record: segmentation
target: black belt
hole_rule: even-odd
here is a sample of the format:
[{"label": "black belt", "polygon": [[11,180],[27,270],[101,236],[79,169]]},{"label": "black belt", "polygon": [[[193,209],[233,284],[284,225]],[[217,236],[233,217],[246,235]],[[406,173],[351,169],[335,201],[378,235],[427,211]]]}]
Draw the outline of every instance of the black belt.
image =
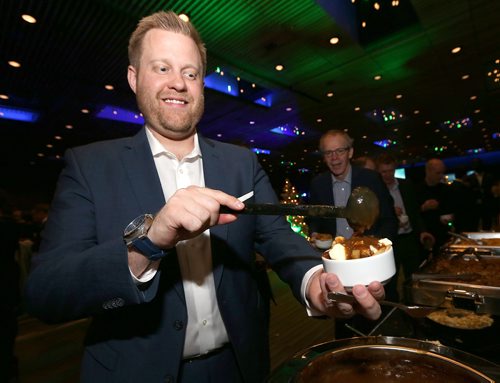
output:
[{"label": "black belt", "polygon": [[214,349],[202,354],[199,354],[187,357],[182,360],[183,363],[188,363],[199,360],[207,359],[220,353],[224,351],[225,350],[230,348],[230,345],[231,344],[227,343],[222,346],[218,348]]}]

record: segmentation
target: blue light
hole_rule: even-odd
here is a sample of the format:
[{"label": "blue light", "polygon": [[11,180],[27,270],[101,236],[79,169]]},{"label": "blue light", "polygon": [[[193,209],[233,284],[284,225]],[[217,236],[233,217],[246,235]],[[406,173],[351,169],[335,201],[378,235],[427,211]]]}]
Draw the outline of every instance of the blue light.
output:
[{"label": "blue light", "polygon": [[255,100],[254,99],[254,103],[268,107],[271,107],[272,105],[272,93],[270,93],[266,95]]},{"label": "blue light", "polygon": [[5,119],[28,122],[32,123],[37,121],[40,115],[38,112],[32,110],[10,107],[4,106],[0,106],[0,118]]},{"label": "blue light", "polygon": [[294,137],[302,135],[305,135],[305,132],[298,129],[298,127],[290,127],[289,124],[285,124],[281,126],[279,126],[270,130],[271,132],[283,135],[291,136]]},{"label": "blue light", "polygon": [[396,142],[389,139],[383,139],[385,140],[374,141],[374,144],[381,147],[386,148],[388,147],[396,144]]},{"label": "blue light", "polygon": [[271,151],[266,149],[254,148],[250,149],[257,154],[263,154],[270,155],[271,153]]},{"label": "blue light", "polygon": [[238,98],[238,84],[236,78],[230,75],[224,74],[226,75],[221,75],[219,70],[219,72],[215,72],[205,77],[205,86],[210,89],[212,89]]},{"label": "blue light", "polygon": [[477,154],[485,152],[485,149],[483,148],[475,148],[467,150],[466,149],[466,153],[469,154]]},{"label": "blue light", "polygon": [[222,70],[221,68],[217,67],[215,71],[205,77],[205,86],[210,89],[235,97],[249,101],[262,106],[268,107],[272,107],[272,91],[256,84],[245,80],[232,74],[229,70]]},{"label": "blue light", "polygon": [[102,119],[116,120],[117,121],[131,123],[143,125],[144,121],[143,117],[137,112],[125,109],[118,107],[108,105],[103,107],[100,112],[95,116]]}]

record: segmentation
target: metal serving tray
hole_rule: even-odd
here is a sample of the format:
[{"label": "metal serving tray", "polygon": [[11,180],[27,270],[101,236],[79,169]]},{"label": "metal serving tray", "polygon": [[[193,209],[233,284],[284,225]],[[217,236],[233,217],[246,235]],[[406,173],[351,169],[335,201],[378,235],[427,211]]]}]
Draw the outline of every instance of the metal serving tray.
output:
[{"label": "metal serving tray", "polygon": [[[455,307],[468,309],[480,313],[486,313],[500,316],[500,257],[496,255],[481,255],[477,257],[466,254],[449,254],[443,253],[423,265],[410,285],[412,301],[416,304],[423,305],[441,305],[450,300]],[[461,275],[472,275],[476,277],[460,279]],[[457,279],[449,278],[449,274],[457,274]],[[446,278],[439,277],[446,274]],[[420,277],[425,274],[425,278]]]},{"label": "metal serving tray", "polygon": [[444,251],[451,252],[455,251],[459,252],[470,251],[470,249],[489,252],[493,255],[500,255],[500,232],[466,232],[462,234],[468,238],[472,240],[493,239],[498,239],[498,244],[493,245],[485,244],[481,245],[477,244],[472,241],[468,243],[460,238],[455,238],[451,241],[444,247]]}]

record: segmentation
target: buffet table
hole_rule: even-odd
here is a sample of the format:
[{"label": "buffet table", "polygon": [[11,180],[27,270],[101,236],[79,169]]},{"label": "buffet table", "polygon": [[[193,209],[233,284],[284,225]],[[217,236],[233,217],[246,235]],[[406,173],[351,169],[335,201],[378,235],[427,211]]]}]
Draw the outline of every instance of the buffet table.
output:
[{"label": "buffet table", "polygon": [[[427,262],[418,272],[419,276],[406,285],[414,304],[444,306],[451,316],[462,311],[472,313],[471,318],[488,319],[487,325],[481,326],[473,323],[470,327],[464,326],[463,318],[457,317],[457,326],[443,324],[435,318],[411,318],[400,310],[384,307],[380,320],[372,323],[360,322],[361,326],[347,326],[352,337],[316,345],[305,350],[301,350],[275,370],[268,381],[273,383],[290,382],[328,382],[323,375],[315,373],[340,361],[330,356],[340,354],[353,345],[365,344],[372,345],[409,345],[410,349],[427,350],[434,356],[446,356],[456,363],[472,369],[485,376],[464,381],[491,382],[500,381],[500,272],[495,271],[500,263],[500,246],[484,242],[482,246],[472,246],[467,243],[454,243],[442,249],[442,253]],[[500,233],[471,233],[472,239],[483,239],[489,236],[497,237],[500,244]],[[361,349],[357,349],[351,355],[358,355]],[[315,372],[311,375],[309,370],[314,366]],[[317,381],[310,376],[321,376]],[[454,272],[458,277],[454,278]]]}]

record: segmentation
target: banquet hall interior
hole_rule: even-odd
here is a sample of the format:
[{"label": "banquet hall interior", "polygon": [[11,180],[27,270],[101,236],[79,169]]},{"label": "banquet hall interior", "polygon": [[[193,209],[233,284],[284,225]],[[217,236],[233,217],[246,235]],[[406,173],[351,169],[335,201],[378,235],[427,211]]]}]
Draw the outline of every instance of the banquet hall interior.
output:
[{"label": "banquet hall interior", "polygon": [[[188,17],[200,33],[209,53],[205,85],[205,112],[197,130],[206,137],[245,146],[256,153],[278,196],[285,194],[291,184],[303,203],[307,203],[309,181],[326,168],[318,148],[319,137],[330,129],[342,129],[354,138],[354,157],[390,154],[398,160],[398,175],[418,182],[424,175],[425,161],[437,157],[447,165],[446,178],[452,182],[458,169],[473,172],[472,159],[480,159],[490,173],[500,180],[500,1],[485,0],[135,0],[1,0],[0,13],[0,189],[8,195],[16,208],[28,215],[37,204],[50,204],[66,149],[97,141],[135,135],[144,122],[127,81],[127,48],[129,36],[141,18],[159,10],[170,10]],[[20,383],[76,382],[87,319],[55,325],[44,324],[23,311],[21,295],[16,343]],[[334,339],[334,322],[309,318],[284,284],[268,271],[274,298],[270,331],[272,366],[274,370],[300,350]],[[491,339],[491,329],[451,334],[449,346],[474,345],[466,349],[486,358],[493,354],[500,355],[498,339],[489,349],[478,351],[477,339]],[[408,322],[403,315],[397,321]]]}]

